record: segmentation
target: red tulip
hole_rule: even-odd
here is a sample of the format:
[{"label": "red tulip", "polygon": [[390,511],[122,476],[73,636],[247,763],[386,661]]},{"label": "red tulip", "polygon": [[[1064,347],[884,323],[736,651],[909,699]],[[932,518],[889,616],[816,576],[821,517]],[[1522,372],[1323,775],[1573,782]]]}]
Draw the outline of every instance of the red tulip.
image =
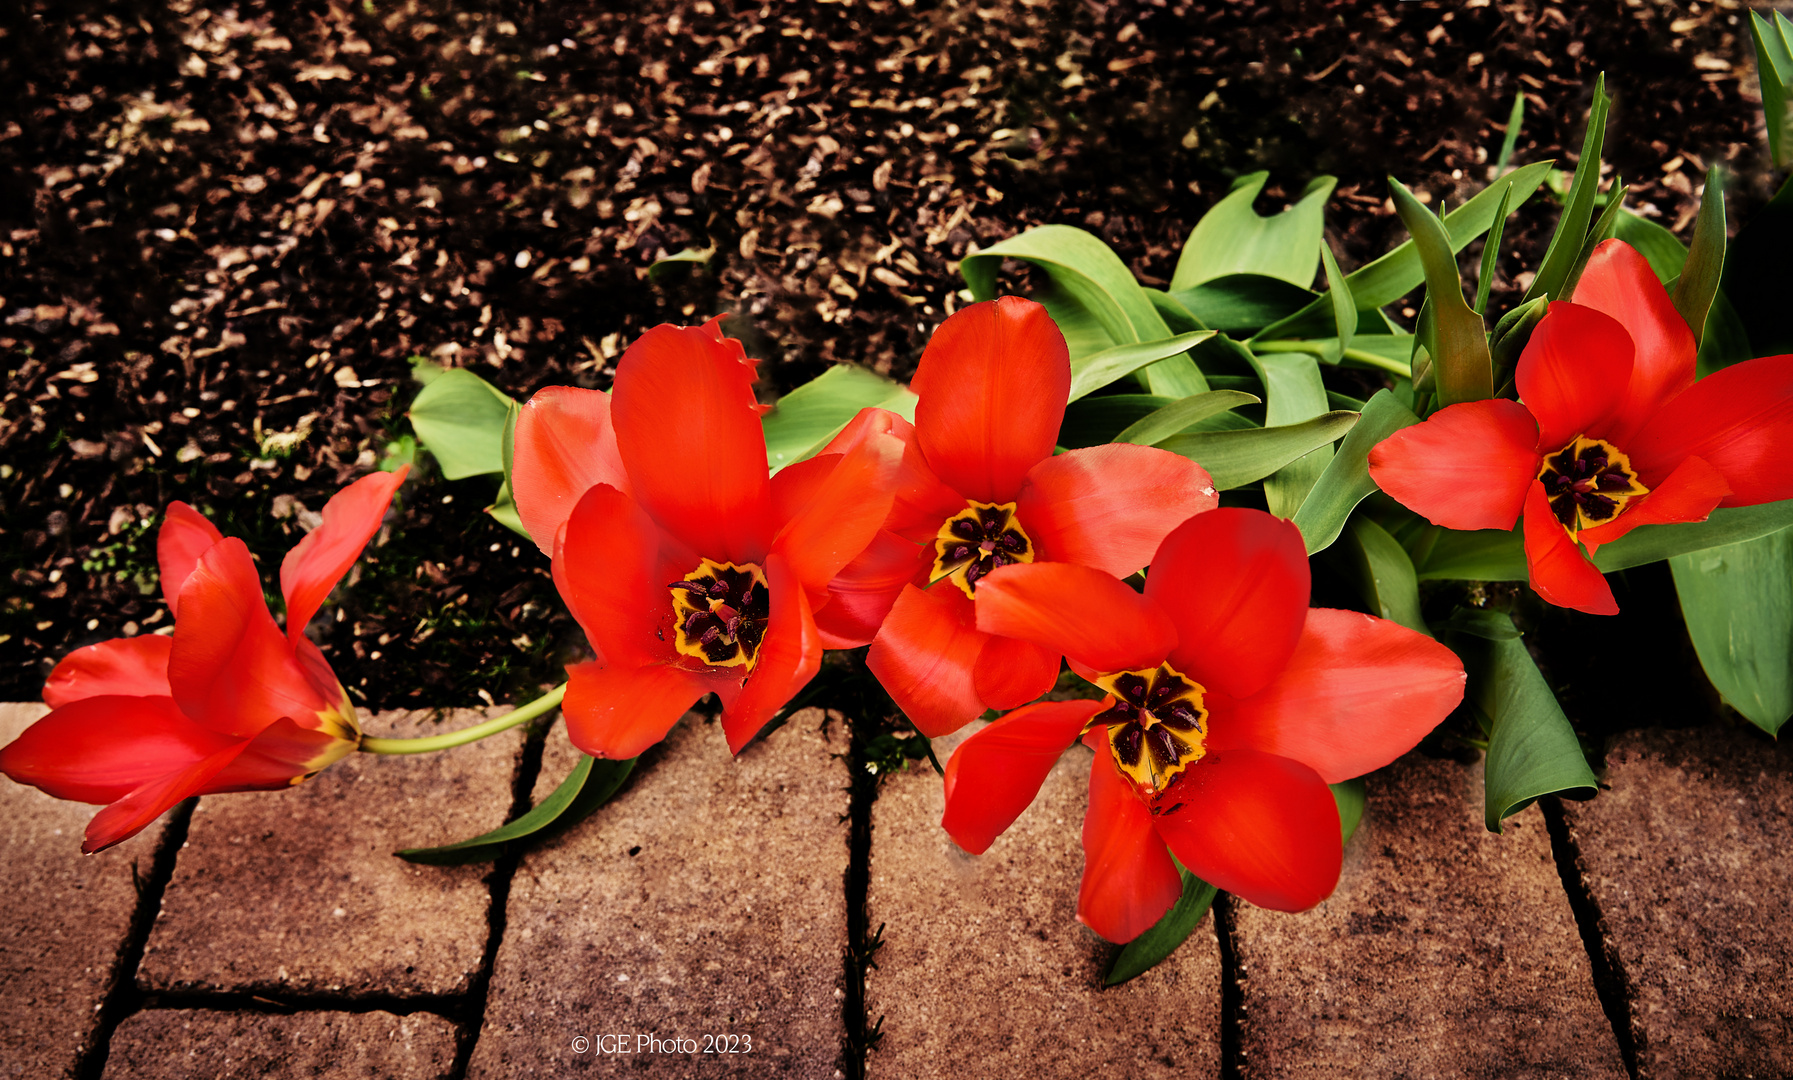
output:
[{"label": "red tulip", "polygon": [[1395,623],[1350,611],[1308,608],[1309,569],[1302,537],[1293,525],[1256,510],[1222,508],[1194,517],[1169,534],[1153,560],[1142,596],[1108,574],[1084,566],[1040,563],[998,568],[979,589],[978,627],[1063,651],[1078,674],[1109,693],[1103,700],[1042,703],[1017,710],[962,742],[946,766],[944,827],[967,852],[983,853],[1032,801],[1052,764],[1080,736],[1095,752],[1083,835],[1085,865],[1077,917],[1106,939],[1129,941],[1157,921],[1181,893],[1172,853],[1197,877],[1260,906],[1293,912],[1310,908],[1332,893],[1341,865],[1339,818],[1328,786],[1392,762],[1440,722],[1462,698],[1465,676],[1457,656],[1443,646]]},{"label": "red tulip", "polygon": [[1052,562],[1081,565],[1124,577],[1142,568],[1174,524],[1217,505],[1216,490],[1204,469],[1179,455],[1144,446],[1113,444],[1053,454],[1072,379],[1065,340],[1042,306],[1009,296],[965,308],[945,321],[930,340],[912,384],[919,397],[913,426],[882,410],[868,410],[831,445],[839,450],[875,433],[893,433],[906,443],[901,489],[883,533],[832,583],[829,605],[816,613],[825,646],[841,648],[872,643],[867,664],[917,728],[929,737],[950,733],[989,709],[1009,709],[1033,700],[1055,684],[1062,654],[1042,644],[980,629],[974,601],[984,577],[999,566]]},{"label": "red tulip", "polygon": [[680,716],[705,694],[715,692],[724,706],[722,725],[731,750],[737,752],[816,674],[822,650],[812,611],[827,601],[827,582],[866,547],[889,512],[902,444],[875,434],[845,453],[826,453],[770,476],[753,384],[756,370],[738,341],[722,336],[716,319],[699,328],[655,327],[633,344],[620,361],[612,393],[557,386],[540,391],[523,407],[515,430],[512,480],[519,516],[540,547],[552,556],[554,580],[598,658],[571,666],[563,710],[574,745],[598,758],[632,758],[661,739]]},{"label": "red tulip", "polygon": [[1756,359],[1728,367],[1696,383],[1694,338],[1644,258],[1621,240],[1609,240],[1596,247],[1571,302],[1553,302],[1523,351],[1515,377],[1521,402],[1495,399],[1453,405],[1381,442],[1369,455],[1370,474],[1386,493],[1445,529],[1511,529],[1522,514],[1530,583],[1545,601],[1599,615],[1618,612],[1610,587],[1588,556],[1640,525],[1704,521],[1717,506],[1746,506],[1793,497],[1793,359],[1793,355]]},{"label": "red tulip", "polygon": [[289,552],[280,569],[288,623],[283,633],[269,612],[257,570],[242,540],[224,538],[209,521],[183,502],[171,503],[157,540],[163,592],[175,620],[174,633],[109,640],[74,651],[56,666],[43,689],[50,712],[0,752],[0,772],[59,798],[106,805],[87,826],[83,851],[93,853],[131,837],[182,799],[195,795],[284,788],[299,783],[357,748],[360,737],[355,708],[317,646],[302,632],[332,588],[359,556],[409,469],[365,476],[333,497],[323,509],[322,523]]}]

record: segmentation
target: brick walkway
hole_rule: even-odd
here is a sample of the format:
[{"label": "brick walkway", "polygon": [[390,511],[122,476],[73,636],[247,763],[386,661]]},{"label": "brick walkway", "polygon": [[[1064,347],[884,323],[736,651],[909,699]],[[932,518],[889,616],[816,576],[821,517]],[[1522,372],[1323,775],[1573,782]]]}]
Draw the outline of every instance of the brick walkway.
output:
[{"label": "brick walkway", "polygon": [[[1067,755],[1028,814],[982,858],[963,855],[939,832],[940,784],[926,767],[886,779],[875,802],[852,796],[852,753],[843,727],[809,711],[732,762],[716,729],[693,716],[647,758],[622,794],[582,826],[495,866],[420,868],[389,854],[489,829],[558,782],[575,757],[559,730],[529,744],[518,734],[435,756],[349,759],[293,792],[206,798],[106,854],[77,855],[88,810],[0,781],[0,841],[13,884],[0,945],[0,1077],[499,1078],[621,1073],[679,1076],[881,1077],[1316,1076],[1615,1077],[1793,1076],[1793,946],[1793,754],[1746,730],[1631,732],[1610,749],[1606,792],[1593,802],[1528,809],[1499,837],[1482,829],[1477,769],[1413,755],[1371,780],[1369,814],[1349,848],[1339,892],[1314,912],[1292,917],[1226,901],[1169,962],[1120,989],[1097,989],[1111,950],[1073,921],[1087,751]],[[0,704],[0,740],[15,736],[43,707]],[[368,725],[386,735],[418,731],[427,714],[385,714]]]}]

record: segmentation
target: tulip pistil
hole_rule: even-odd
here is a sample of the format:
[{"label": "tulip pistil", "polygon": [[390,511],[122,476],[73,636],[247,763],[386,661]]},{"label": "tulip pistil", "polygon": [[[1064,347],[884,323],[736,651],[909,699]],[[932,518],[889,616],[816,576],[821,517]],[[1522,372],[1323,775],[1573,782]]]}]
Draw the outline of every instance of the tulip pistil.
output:
[{"label": "tulip pistil", "polygon": [[1035,553],[1031,540],[1015,518],[1016,503],[995,504],[970,501],[967,508],[945,521],[936,535],[936,556],[930,584],[949,578],[968,596],[975,596],[976,582],[1000,566],[1034,561]]},{"label": "tulip pistil", "polygon": [[675,650],[714,667],[742,666],[751,673],[769,618],[769,590],[764,572],[756,564],[719,563],[706,558],[685,578],[669,585],[675,617]]},{"label": "tulip pistil", "polygon": [[1112,706],[1092,718],[1088,726],[1106,725],[1110,750],[1118,769],[1133,783],[1142,797],[1150,800],[1165,789],[1174,778],[1205,755],[1208,713],[1203,706],[1205,688],[1165,663],[1155,669],[1115,672],[1098,677],[1094,683],[1111,694]]},{"label": "tulip pistil", "polygon": [[1578,436],[1559,451],[1545,457],[1538,476],[1555,517],[1573,537],[1579,531],[1610,522],[1622,512],[1631,499],[1647,494],[1625,454],[1603,440]]}]

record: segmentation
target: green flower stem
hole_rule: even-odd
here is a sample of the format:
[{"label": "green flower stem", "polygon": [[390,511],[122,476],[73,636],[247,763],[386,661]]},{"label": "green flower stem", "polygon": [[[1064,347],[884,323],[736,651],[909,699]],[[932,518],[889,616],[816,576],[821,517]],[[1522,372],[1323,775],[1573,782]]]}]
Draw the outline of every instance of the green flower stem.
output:
[{"label": "green flower stem", "polygon": [[391,755],[427,753],[471,743],[516,727],[548,712],[559,705],[567,691],[567,684],[563,683],[541,697],[504,715],[458,731],[433,736],[413,738],[376,738],[363,736],[358,747],[362,752]]},{"label": "green flower stem", "polygon": [[[1412,373],[1409,365],[1363,350],[1346,348],[1342,355],[1342,360],[1385,371],[1403,377],[1411,378]],[[1321,359],[1329,351],[1322,345],[1296,340],[1254,342],[1250,347],[1258,353],[1281,353],[1294,352],[1305,353]]]}]

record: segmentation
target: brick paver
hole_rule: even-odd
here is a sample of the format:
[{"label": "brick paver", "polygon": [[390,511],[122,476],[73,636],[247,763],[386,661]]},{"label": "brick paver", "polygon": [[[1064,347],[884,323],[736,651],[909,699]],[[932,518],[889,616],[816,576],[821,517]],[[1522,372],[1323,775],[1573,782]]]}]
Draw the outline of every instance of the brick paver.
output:
[{"label": "brick paver", "polygon": [[[502,824],[510,810],[522,735],[516,730],[467,746],[416,756],[352,755],[291,791],[221,795],[200,800],[137,977],[145,990],[219,990],[269,993],[439,995],[466,991],[482,960],[489,931],[489,865],[441,868],[415,865],[392,856],[395,850],[462,839]],[[471,725],[486,717],[480,710],[457,710],[436,721],[432,712],[384,713],[365,722],[369,732],[403,738]]]},{"label": "brick paver", "polygon": [[[468,1076],[487,1080],[646,1071],[652,1075],[827,1078],[838,1076],[845,1041],[842,1021],[849,782],[844,725],[812,710],[796,714],[785,727],[731,760],[719,728],[689,714],[645,760],[625,789],[589,820],[525,855],[515,876],[484,1024]],[[550,736],[537,797],[564,778],[577,756],[558,727]],[[724,1044],[748,1053],[706,1054],[717,1035],[742,1037]]]},{"label": "brick paver", "polygon": [[205,1010],[150,1010],[127,1018],[114,1034],[104,1080],[292,1080],[328,1077],[334,1080],[444,1080],[451,1075],[455,1052],[456,1027],[443,1017],[424,1012],[401,1016],[388,1012],[303,1012],[289,1015]]},{"label": "brick paver", "polygon": [[1605,947],[1627,988],[1641,1079],[1726,1076],[1793,1077],[1793,937],[1793,753],[1752,729],[1706,728],[1680,731],[1652,730],[1628,732],[1615,740],[1607,755],[1607,790],[1587,804],[1568,804],[1567,815],[1586,886],[1601,915]]},{"label": "brick paver", "polygon": [[1287,915],[1236,902],[1233,922],[1241,1000],[1242,1077],[1441,1076],[1519,1080],[1523,1078],[1626,1078],[1618,1046],[1595,989],[1591,967],[1556,867],[1545,822],[1535,806],[1509,820],[1502,835],[1488,833],[1483,823],[1481,769],[1412,754],[1370,778],[1368,812],[1348,848],[1341,882],[1333,897],[1311,912]]},{"label": "brick paver", "polygon": [[[1081,833],[1091,755],[1079,745],[1055,766],[1036,801],[984,856],[967,855],[938,827],[944,802],[940,779],[925,762],[886,779],[874,807],[868,908],[871,927],[883,926],[883,941],[866,981],[867,1016],[882,1023],[882,1038],[867,1058],[867,1077],[895,1080],[1020,1076],[1048,1080],[1095,1076],[1200,1078],[1220,1075],[1221,967],[1211,918],[1163,964],[1131,982],[1104,991],[1100,979],[1115,950],[1074,920],[1082,864]],[[935,740],[942,762],[959,739]]]},{"label": "brick paver", "polygon": [[[70,1077],[81,1056],[90,1048],[101,1005],[115,976],[115,967],[136,910],[137,895],[133,875],[148,878],[165,825],[159,821],[131,840],[92,857],[79,854],[83,830],[98,807],[60,801],[29,787],[0,778],[0,863],[4,864],[6,916],[0,923],[0,1076]],[[11,741],[48,710],[40,703],[0,704],[0,746]]]}]

